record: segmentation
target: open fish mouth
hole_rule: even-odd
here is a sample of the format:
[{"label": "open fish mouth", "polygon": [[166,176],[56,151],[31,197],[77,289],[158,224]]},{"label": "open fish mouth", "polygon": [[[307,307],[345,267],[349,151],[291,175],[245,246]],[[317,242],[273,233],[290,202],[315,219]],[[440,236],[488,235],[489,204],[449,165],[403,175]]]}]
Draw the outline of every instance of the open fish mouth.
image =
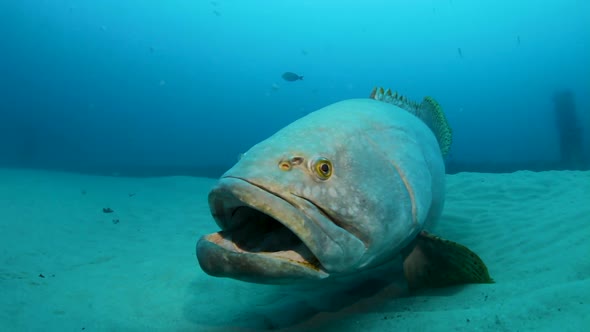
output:
[{"label": "open fish mouth", "polygon": [[251,282],[266,283],[285,283],[302,279],[323,279],[329,276],[309,245],[313,245],[313,237],[308,226],[314,223],[292,202],[248,180],[235,177],[223,177],[209,195],[209,203],[212,215],[222,231],[204,236],[197,243],[197,258],[202,269],[207,273],[214,276],[229,277]]}]

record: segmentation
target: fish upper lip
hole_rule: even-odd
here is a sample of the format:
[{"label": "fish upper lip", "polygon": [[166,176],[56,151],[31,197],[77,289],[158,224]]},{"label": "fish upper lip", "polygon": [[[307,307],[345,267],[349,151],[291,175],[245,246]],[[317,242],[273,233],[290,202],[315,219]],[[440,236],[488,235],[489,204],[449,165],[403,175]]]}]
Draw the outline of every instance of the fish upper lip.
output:
[{"label": "fish upper lip", "polygon": [[[241,180],[250,184],[274,196],[281,199],[289,204],[294,207],[298,207],[284,197],[270,190],[263,186],[245,178],[240,177],[236,176],[225,176],[222,178],[229,178]],[[248,205],[248,203],[244,202],[243,203]]]},{"label": "fish upper lip", "polygon": [[[285,197],[274,192],[259,184],[247,179],[235,176],[226,176],[223,178],[231,178],[238,179],[244,181],[281,199],[288,203],[297,209],[300,209],[301,207]],[[311,200],[303,196],[294,193],[289,191],[289,194],[300,199],[305,201],[314,207],[322,215],[336,225],[342,228],[339,222],[336,220],[320,206]],[[282,223],[279,219],[278,221]]]},{"label": "fish upper lip", "polygon": [[[243,181],[262,190],[267,193],[270,194],[293,207],[301,216],[305,216],[306,219],[310,217],[302,211],[300,206],[282,195],[280,195],[257,183],[242,177],[234,176],[224,176],[223,178],[235,179]],[[314,203],[307,199],[296,194],[290,193],[292,195],[303,200],[304,200],[312,205],[320,211],[322,215],[333,221],[325,212]],[[262,212],[269,215],[278,222],[289,228],[290,225],[284,220],[282,220],[273,216],[272,213],[266,212]],[[261,208],[244,201],[240,199],[240,203],[241,202],[246,206],[256,209]],[[303,241],[304,241],[304,238],[296,232],[293,233]]]},{"label": "fish upper lip", "polygon": [[[306,218],[313,219],[313,218],[303,211],[301,206],[288,199],[284,196],[276,193],[257,183],[252,181],[245,178],[234,176],[224,176],[224,178],[231,178],[241,180],[246,182],[276,197],[282,200],[301,212]],[[290,192],[288,193],[297,198],[306,202],[312,206],[324,217],[329,220],[335,225],[341,228],[343,228],[338,221],[337,221],[331,216],[320,206],[311,200],[303,196]],[[274,218],[280,223],[287,227],[287,225],[281,220]],[[295,235],[299,237],[303,240],[296,232]],[[245,204],[251,206],[246,202],[242,202]]]}]

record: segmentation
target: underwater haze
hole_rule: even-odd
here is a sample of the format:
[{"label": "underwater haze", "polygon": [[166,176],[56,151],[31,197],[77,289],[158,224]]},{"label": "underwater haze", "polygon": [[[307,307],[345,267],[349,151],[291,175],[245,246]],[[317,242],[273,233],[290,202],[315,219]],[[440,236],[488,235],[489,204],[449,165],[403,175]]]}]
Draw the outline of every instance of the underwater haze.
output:
[{"label": "underwater haze", "polygon": [[[590,326],[590,20],[589,0],[380,0],[353,1],[315,0],[0,0],[0,331],[190,331],[207,332],[498,331],[587,331]],[[374,87],[390,88],[409,99],[392,99]],[[354,98],[324,110],[311,113],[336,102]]]},{"label": "underwater haze", "polygon": [[[374,86],[390,87],[416,101],[429,94],[440,102],[455,133],[448,171],[500,169],[587,168],[589,156],[590,92],[590,2],[584,1],[227,1],[115,1],[9,0],[0,2],[0,166],[50,169],[109,174],[144,175],[196,174],[216,177],[238,160],[238,155],[291,122],[315,110],[342,99],[367,97]],[[555,94],[566,90],[572,98],[574,136],[579,162],[571,167],[561,163],[564,133],[556,117]],[[303,76],[303,80],[287,81],[280,76],[287,71]]]}]

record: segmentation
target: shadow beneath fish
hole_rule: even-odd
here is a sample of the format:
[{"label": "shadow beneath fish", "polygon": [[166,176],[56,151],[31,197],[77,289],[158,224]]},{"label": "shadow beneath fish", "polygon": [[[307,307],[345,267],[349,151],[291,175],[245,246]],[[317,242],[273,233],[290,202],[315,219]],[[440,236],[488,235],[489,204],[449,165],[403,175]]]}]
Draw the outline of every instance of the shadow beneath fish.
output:
[{"label": "shadow beneath fish", "polygon": [[[401,274],[397,273],[394,278],[387,279],[385,274],[383,279],[369,279],[355,284],[337,285],[327,284],[304,287],[251,284],[229,279],[212,283],[211,279],[195,281],[186,290],[191,297],[184,307],[184,315],[190,321],[201,327],[207,327],[207,331],[271,331],[275,330],[288,331],[323,331],[336,328],[343,329],[349,328],[350,317],[383,311],[385,307],[388,314],[409,310],[406,305],[395,306],[395,299],[405,298],[415,294],[421,296],[432,292],[434,296],[449,296],[459,291],[462,287],[447,288],[443,290],[423,291],[411,294],[408,290],[407,283]],[[216,301],[204,301],[204,298],[212,296]]]}]

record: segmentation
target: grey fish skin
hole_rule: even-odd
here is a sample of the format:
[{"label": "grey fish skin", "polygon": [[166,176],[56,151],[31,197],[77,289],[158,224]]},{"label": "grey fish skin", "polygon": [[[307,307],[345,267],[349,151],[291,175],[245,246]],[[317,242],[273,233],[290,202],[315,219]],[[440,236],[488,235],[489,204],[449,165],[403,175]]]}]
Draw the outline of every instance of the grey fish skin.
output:
[{"label": "grey fish skin", "polygon": [[[248,150],[237,164],[225,173],[209,194],[209,203],[212,215],[222,231],[202,237],[197,244],[197,258],[202,269],[210,275],[233,278],[251,282],[277,284],[337,278],[368,271],[400,258],[400,252],[422,229],[433,226],[441,214],[444,202],[445,170],[439,146],[434,134],[419,118],[394,105],[370,99],[350,99],[327,106],[294,122]],[[317,160],[331,162],[331,176],[324,180]],[[273,236],[278,243],[293,243],[289,248],[272,242]]]},{"label": "grey fish skin", "polygon": [[295,73],[291,72],[286,72],[282,74],[282,78],[286,81],[293,82],[299,80],[303,80],[303,76],[301,76]]}]

